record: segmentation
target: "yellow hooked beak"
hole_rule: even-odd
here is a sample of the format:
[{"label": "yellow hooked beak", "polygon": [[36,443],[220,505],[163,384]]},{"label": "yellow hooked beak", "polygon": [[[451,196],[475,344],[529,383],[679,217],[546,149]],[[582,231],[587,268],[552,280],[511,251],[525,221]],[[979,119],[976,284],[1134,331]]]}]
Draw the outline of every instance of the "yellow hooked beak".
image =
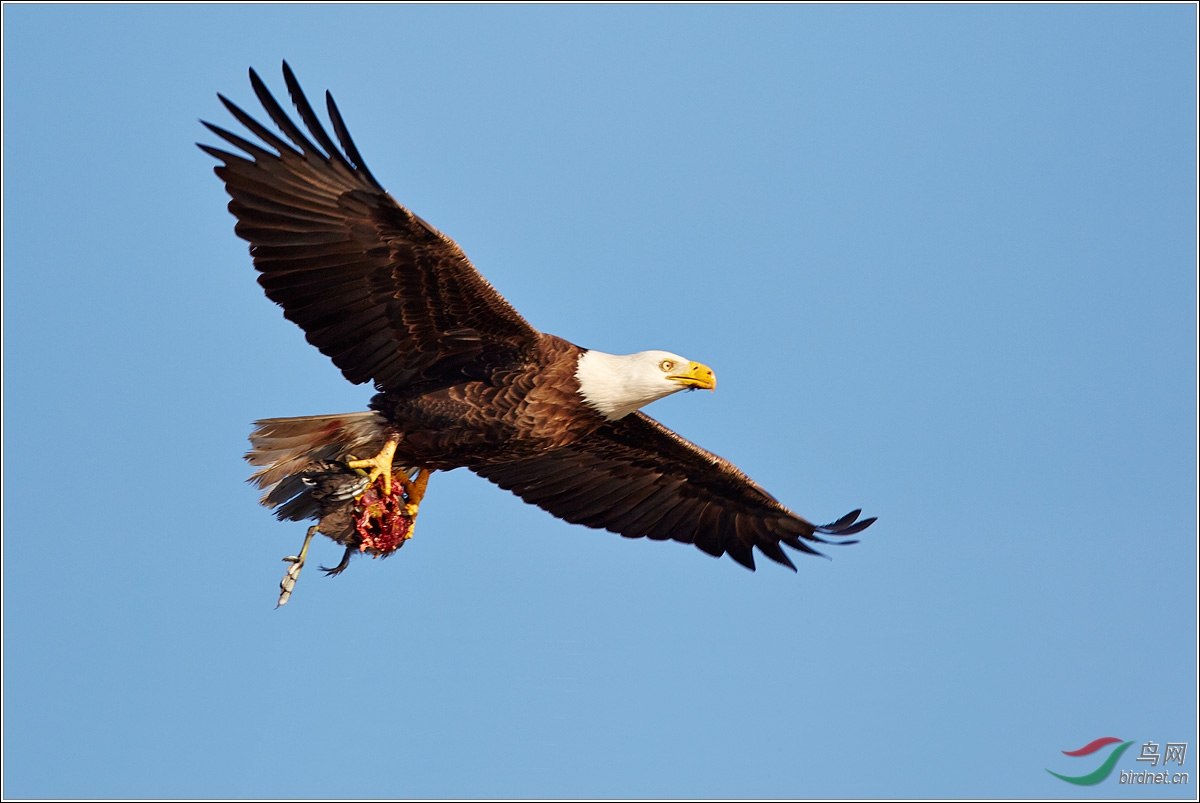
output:
[{"label": "yellow hooked beak", "polygon": [[697,362],[689,362],[686,371],[670,375],[667,378],[689,388],[697,388],[715,390],[716,384],[715,374],[710,368]]}]

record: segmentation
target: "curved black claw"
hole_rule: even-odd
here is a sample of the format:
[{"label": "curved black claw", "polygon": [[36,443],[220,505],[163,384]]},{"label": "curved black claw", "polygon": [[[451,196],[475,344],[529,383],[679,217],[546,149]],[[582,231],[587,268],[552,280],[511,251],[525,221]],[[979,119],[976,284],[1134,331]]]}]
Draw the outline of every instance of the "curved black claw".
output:
[{"label": "curved black claw", "polygon": [[348,566],[352,554],[356,551],[356,547],[347,547],[341,561],[336,567],[330,568],[322,566],[318,567],[328,575],[330,577],[336,576],[343,572]]}]

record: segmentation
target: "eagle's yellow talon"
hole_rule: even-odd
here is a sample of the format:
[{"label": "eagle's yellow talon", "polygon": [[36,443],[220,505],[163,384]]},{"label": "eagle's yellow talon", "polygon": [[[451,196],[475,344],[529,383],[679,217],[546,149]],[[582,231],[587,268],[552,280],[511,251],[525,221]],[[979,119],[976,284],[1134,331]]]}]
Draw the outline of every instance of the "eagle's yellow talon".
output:
[{"label": "eagle's yellow talon", "polygon": [[432,471],[423,468],[418,471],[417,477],[413,480],[409,480],[407,476],[403,474],[398,475],[397,479],[402,485],[407,502],[403,507],[402,514],[412,520],[405,540],[410,539],[415,528],[415,520],[419,511],[419,506],[425,494]]},{"label": "eagle's yellow talon", "polygon": [[428,469],[423,468],[418,470],[417,478],[410,481],[407,476],[402,474],[397,477],[403,488],[408,504],[405,509],[405,516],[414,517],[423,498],[432,472]]},{"label": "eagle's yellow talon", "polygon": [[346,465],[353,469],[370,469],[368,476],[368,485],[372,483],[382,475],[384,496],[388,496],[391,492],[392,470],[392,462],[398,443],[397,438],[390,438],[379,453],[373,458],[361,460],[351,460]]}]

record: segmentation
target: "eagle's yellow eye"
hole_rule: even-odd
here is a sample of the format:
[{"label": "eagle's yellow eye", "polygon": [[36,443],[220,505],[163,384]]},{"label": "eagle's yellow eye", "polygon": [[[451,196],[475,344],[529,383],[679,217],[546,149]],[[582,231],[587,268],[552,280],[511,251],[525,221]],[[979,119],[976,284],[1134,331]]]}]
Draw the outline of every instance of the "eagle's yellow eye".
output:
[{"label": "eagle's yellow eye", "polygon": [[675,363],[671,360],[663,360],[659,366],[663,372],[667,372],[671,371],[675,367]]}]

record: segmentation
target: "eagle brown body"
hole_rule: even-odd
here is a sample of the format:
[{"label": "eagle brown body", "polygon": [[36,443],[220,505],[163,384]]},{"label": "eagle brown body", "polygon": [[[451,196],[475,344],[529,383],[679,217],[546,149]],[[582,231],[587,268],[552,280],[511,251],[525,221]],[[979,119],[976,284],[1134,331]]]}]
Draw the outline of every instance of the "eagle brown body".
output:
[{"label": "eagle brown body", "polygon": [[438,471],[462,467],[477,470],[489,464],[536,457],[550,450],[569,447],[605,424],[605,419],[582,399],[575,371],[582,349],[554,335],[539,334],[525,352],[479,379],[461,381],[447,387],[426,390],[419,386],[379,393],[369,405],[389,419],[398,434],[397,460],[405,465],[424,466]]},{"label": "eagle brown body", "polygon": [[[259,421],[246,459],[260,468],[251,479],[266,490],[262,501],[285,520],[317,519],[319,530],[350,549],[366,551],[364,478],[348,465],[393,443],[400,482],[422,470],[468,469],[565,520],[637,538],[674,539],[754,568],[753,548],[794,569],[781,544],[814,554],[811,543],[858,533],[875,519],[857,520],[858,510],[829,525],[816,526],[787,509],[730,463],[690,443],[635,408],[685,387],[716,387],[712,371],[694,362],[684,374],[677,355],[654,351],[620,357],[587,350],[531,327],[473,267],[456,244],[391,198],[366,168],[329,94],[327,106],[337,143],[326,133],[285,62],[284,76],[307,135],[291,120],[251,69],[251,82],[266,111],[287,138],[286,142],[225,98],[221,101],[267,148],[211,124],[205,126],[246,155],[200,146],[222,163],[214,170],[227,186],[237,235],[248,241],[264,292],[353,383],[373,382],[377,390],[368,412]],[[676,383],[623,406],[608,400],[608,373],[655,371],[640,364],[657,357],[663,376],[645,380]]]}]

